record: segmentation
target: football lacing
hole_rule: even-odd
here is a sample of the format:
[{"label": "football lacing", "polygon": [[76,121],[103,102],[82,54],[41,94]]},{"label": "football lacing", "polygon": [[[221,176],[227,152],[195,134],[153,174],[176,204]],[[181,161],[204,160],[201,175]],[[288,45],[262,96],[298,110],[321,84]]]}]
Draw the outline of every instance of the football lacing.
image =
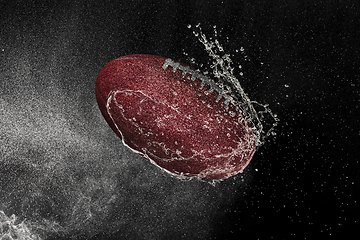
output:
[{"label": "football lacing", "polygon": [[172,71],[175,72],[179,69],[182,73],[182,77],[185,77],[186,73],[191,75],[191,79],[193,82],[196,78],[197,79],[201,80],[201,87],[203,87],[206,85],[210,86],[209,93],[211,93],[215,90],[218,94],[218,96],[215,102],[219,102],[223,97],[225,99],[224,104],[225,107],[229,107],[228,106],[231,100],[231,97],[226,94],[224,90],[219,87],[214,81],[203,75],[197,70],[195,71],[191,69],[187,66],[182,66],[180,63],[172,61],[173,60],[169,58],[167,59],[166,59],[162,67],[163,71],[164,70],[169,66],[173,67]]}]

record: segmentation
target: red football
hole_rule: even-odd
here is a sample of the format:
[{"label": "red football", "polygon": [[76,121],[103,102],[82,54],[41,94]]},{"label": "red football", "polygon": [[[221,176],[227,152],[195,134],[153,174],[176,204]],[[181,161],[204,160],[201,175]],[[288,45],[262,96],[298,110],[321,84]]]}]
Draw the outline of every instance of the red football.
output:
[{"label": "red football", "polygon": [[233,98],[229,95],[212,80],[190,67],[167,58],[150,55],[131,55],[118,58],[107,64],[100,72],[96,82],[96,96],[99,107],[106,120],[115,133],[120,137],[126,146],[143,156],[154,164],[172,173],[179,175],[204,179],[220,179],[229,177],[242,171],[250,162],[255,152],[256,142],[251,123],[245,118],[245,114],[239,107],[235,106]]}]

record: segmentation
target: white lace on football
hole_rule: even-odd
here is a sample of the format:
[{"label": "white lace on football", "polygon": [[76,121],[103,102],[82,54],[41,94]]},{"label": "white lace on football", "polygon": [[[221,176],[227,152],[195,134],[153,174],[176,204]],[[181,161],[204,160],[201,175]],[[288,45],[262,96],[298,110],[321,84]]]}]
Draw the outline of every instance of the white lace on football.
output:
[{"label": "white lace on football", "polygon": [[201,87],[203,87],[206,85],[210,86],[209,93],[211,93],[215,90],[218,94],[218,98],[217,96],[216,102],[220,101],[222,97],[223,98],[225,99],[224,104],[225,107],[229,107],[228,106],[231,100],[231,97],[226,94],[224,90],[219,87],[214,81],[203,75],[197,70],[195,71],[191,69],[187,66],[183,66],[179,63],[172,61],[173,60],[169,58],[167,59],[166,59],[162,67],[163,71],[164,70],[169,66],[173,67],[172,71],[175,72],[178,70],[182,71],[182,75],[184,78],[186,74],[190,74],[191,75],[191,79],[193,82],[196,78],[197,79],[201,80]]}]

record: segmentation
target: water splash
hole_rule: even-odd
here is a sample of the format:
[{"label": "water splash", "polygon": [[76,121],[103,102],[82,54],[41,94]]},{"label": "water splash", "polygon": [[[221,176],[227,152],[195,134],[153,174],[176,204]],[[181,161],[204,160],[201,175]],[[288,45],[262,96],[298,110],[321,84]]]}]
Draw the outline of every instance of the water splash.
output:
[{"label": "water splash", "polygon": [[[209,38],[204,34],[199,22],[196,26],[187,25],[188,29],[193,29],[193,34],[204,47],[204,48],[211,60],[210,68],[215,78],[214,80],[218,83],[221,88],[225,89],[225,92],[232,96],[232,103],[235,105],[240,107],[247,115],[247,120],[251,122],[252,124],[256,139],[256,144],[258,147],[264,144],[266,138],[271,135],[276,135],[275,128],[279,122],[277,115],[273,113],[267,104],[263,104],[256,101],[252,101],[245,92],[240,84],[240,81],[235,77],[233,63],[232,59],[230,58],[230,54],[226,53],[218,38],[217,26],[213,26],[214,35],[215,39]],[[270,116],[271,121],[269,129],[265,129],[263,125],[266,116]],[[240,52],[244,54],[245,49],[241,46]],[[254,106],[260,107],[260,110],[256,111]],[[243,69],[241,65],[238,65],[239,69]],[[240,76],[243,76],[243,72],[240,72]],[[192,62],[195,62],[195,59],[191,59]],[[245,54],[244,56],[245,60],[247,57]],[[235,51],[239,52],[239,50]]]},{"label": "water splash", "polygon": [[33,240],[41,240],[41,238],[30,231],[28,227],[25,223],[24,221],[20,223],[16,223],[17,218],[16,218],[15,214],[13,214],[9,217],[2,211],[0,211],[0,240],[10,240],[14,239]]}]

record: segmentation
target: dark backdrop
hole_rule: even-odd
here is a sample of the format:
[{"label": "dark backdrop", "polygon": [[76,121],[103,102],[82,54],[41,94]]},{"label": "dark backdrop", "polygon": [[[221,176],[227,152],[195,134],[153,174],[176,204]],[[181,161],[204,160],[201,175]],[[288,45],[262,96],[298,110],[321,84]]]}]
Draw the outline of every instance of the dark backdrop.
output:
[{"label": "dark backdrop", "polygon": [[[359,1],[216,1],[12,1],[0,2],[0,185],[0,208],[9,218],[13,213],[17,220],[13,224],[24,222],[31,233],[49,239],[202,239],[343,239],[354,234],[359,224],[359,80],[359,17]],[[193,57],[197,65],[208,68],[209,57],[192,32],[199,22],[207,37],[214,37],[214,25],[218,32],[217,38],[232,57],[235,66],[242,65],[243,76],[237,75],[250,99],[268,104],[281,120],[276,132],[256,153],[251,165],[241,174],[216,185],[195,181],[183,182],[167,175],[137,155],[125,149],[103,119],[96,103],[94,89],[97,75],[105,64],[123,55],[142,53],[164,56],[190,64]],[[244,53],[237,52],[243,46]]]}]

